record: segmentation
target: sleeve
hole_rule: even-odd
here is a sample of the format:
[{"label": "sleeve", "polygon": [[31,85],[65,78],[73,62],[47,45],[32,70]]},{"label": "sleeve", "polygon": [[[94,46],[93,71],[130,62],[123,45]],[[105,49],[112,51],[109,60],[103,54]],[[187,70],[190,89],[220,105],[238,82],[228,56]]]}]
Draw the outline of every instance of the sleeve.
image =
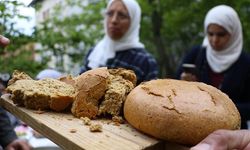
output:
[{"label": "sleeve", "polygon": [[176,79],[180,79],[180,76],[183,71],[182,66],[184,63],[188,63],[195,64],[196,59],[199,52],[201,48],[201,46],[194,46],[192,49],[187,52],[181,60],[180,64],[178,65],[175,77]]},{"label": "sleeve", "polygon": [[[245,77],[244,83],[241,83],[245,85],[244,88],[242,88],[244,92],[240,95],[242,95],[242,100],[238,100],[241,101],[243,102],[236,103],[236,105],[240,112],[241,116],[241,118],[245,120],[245,121],[250,120],[250,91],[249,93],[250,85],[250,67],[249,68],[247,74]],[[250,66],[250,64],[248,62],[248,66]],[[245,67],[242,68],[246,69]]]},{"label": "sleeve", "polygon": [[3,148],[4,148],[10,143],[16,139],[17,139],[17,137],[15,133],[14,129],[11,125],[10,120],[7,114],[6,115],[6,111],[1,107],[0,108],[0,143]]},{"label": "sleeve", "polygon": [[126,60],[131,68],[130,69],[134,70],[136,74],[137,78],[137,85],[141,83],[142,82],[147,81],[158,78],[158,65],[156,59],[145,49],[134,49],[133,51],[132,49],[127,57],[130,58]]},{"label": "sleeve", "polygon": [[237,103],[236,106],[238,108],[241,115],[242,120],[244,118],[245,121],[250,120],[250,103]]},{"label": "sleeve", "polygon": [[[239,102],[235,103],[236,106],[239,111],[241,118],[241,127],[242,129],[246,129],[248,128],[247,121],[250,121],[250,94],[249,94],[250,92],[246,90],[250,89],[250,86],[248,86],[247,89],[243,90],[245,91],[245,95],[244,100],[246,102]],[[248,84],[250,84],[249,82],[248,80]],[[249,78],[250,80],[250,77]]]},{"label": "sleeve", "polygon": [[147,81],[154,79],[157,79],[158,77],[158,72],[159,74],[158,69],[158,65],[156,61],[153,57],[150,57],[146,60],[148,61],[148,65],[147,69],[148,67],[147,71],[148,70],[147,72],[144,80]]}]

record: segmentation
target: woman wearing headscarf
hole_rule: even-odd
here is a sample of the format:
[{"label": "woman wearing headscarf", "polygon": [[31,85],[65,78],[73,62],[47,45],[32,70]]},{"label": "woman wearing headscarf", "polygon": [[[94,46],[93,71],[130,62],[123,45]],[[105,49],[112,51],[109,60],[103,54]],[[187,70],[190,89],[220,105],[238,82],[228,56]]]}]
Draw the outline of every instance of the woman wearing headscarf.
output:
[{"label": "woman wearing headscarf", "polygon": [[[250,56],[243,51],[242,50],[243,45],[242,28],[241,23],[236,11],[232,8],[228,6],[224,5],[220,5],[211,9],[206,15],[204,23],[205,37],[202,45],[194,47],[184,58],[178,70],[177,74],[177,78],[184,80],[205,82],[206,83],[216,87],[225,93],[233,100],[237,107],[241,115],[242,123],[242,128],[247,128],[247,120],[250,120]],[[197,67],[195,73],[188,73],[182,68],[183,64],[193,64]]]},{"label": "woman wearing headscarf", "polygon": [[137,77],[137,84],[141,83],[141,82],[157,78],[158,74],[158,69],[156,61],[151,54],[146,51],[143,44],[139,41],[139,34],[141,15],[141,10],[139,4],[134,0],[110,0],[107,6],[106,13],[104,20],[104,26],[105,34],[102,40],[98,42],[96,46],[89,51],[84,60],[84,65],[80,72],[82,73],[88,70],[100,67],[116,68],[120,67],[133,70]]}]

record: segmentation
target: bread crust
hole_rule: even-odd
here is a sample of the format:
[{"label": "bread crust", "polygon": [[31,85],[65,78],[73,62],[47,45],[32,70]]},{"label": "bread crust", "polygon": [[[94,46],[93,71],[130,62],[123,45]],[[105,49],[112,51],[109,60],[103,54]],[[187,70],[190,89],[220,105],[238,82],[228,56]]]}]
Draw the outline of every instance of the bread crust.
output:
[{"label": "bread crust", "polygon": [[14,70],[12,74],[12,78],[8,81],[8,86],[14,83],[18,80],[23,80],[21,79],[29,80],[33,80],[29,75],[24,72],[22,72],[18,70]]},{"label": "bread crust", "polygon": [[106,67],[102,67],[104,68],[93,69],[95,70],[90,70],[80,75],[75,78],[75,82],[76,96],[72,106],[71,111],[73,115],[79,118],[82,117],[94,118],[98,113],[98,107],[99,101],[103,95],[104,95],[107,88],[107,81],[109,73]]},{"label": "bread crust", "polygon": [[75,78],[75,82],[76,96],[72,106],[71,111],[73,115],[79,118],[82,117],[87,117],[92,119],[98,116],[104,115],[119,116],[123,110],[123,105],[127,95],[134,87],[134,85],[136,82],[136,74],[132,71],[120,68],[116,69],[108,69],[105,67],[101,68],[97,68],[86,72]]},{"label": "bread crust", "polygon": [[141,131],[158,138],[181,144],[190,145],[195,145],[212,132],[218,129],[229,129],[231,130],[240,128],[240,114],[230,98],[219,90],[211,86],[198,82],[191,82],[169,79],[160,79],[156,80],[153,80],[140,85],[133,89],[127,97],[124,106],[124,114],[127,121],[136,128]]},{"label": "bread crust", "polygon": [[50,109],[56,111],[62,111],[66,109],[73,102],[75,91],[74,87],[70,85],[55,79],[52,79],[48,78],[46,79],[38,80],[38,81],[30,79],[25,79],[17,80],[13,83],[7,87],[7,91],[11,94],[11,98],[15,104],[22,106],[24,106],[27,108],[39,110],[45,110]]}]

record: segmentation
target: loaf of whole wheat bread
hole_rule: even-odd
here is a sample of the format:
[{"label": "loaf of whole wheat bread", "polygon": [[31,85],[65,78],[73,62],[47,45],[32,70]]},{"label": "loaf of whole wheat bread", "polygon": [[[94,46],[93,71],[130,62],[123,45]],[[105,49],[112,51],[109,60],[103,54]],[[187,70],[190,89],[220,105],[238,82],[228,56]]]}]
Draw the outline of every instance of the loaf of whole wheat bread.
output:
[{"label": "loaf of whole wheat bread", "polygon": [[232,100],[225,94],[219,90],[209,85],[198,82],[191,82],[169,79],[159,79],[143,83],[132,90],[129,95],[128,95],[124,105],[124,114],[127,121],[133,126],[139,130],[155,137],[180,144],[191,145],[195,145],[212,132],[218,129],[230,129],[232,130],[240,128],[240,115]]}]

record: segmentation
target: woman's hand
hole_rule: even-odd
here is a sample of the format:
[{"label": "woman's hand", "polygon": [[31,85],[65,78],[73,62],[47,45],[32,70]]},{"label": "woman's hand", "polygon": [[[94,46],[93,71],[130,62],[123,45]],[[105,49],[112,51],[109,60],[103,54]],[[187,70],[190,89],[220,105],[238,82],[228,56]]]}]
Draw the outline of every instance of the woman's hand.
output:
[{"label": "woman's hand", "polygon": [[7,150],[31,150],[31,148],[29,144],[24,140],[18,139],[17,139],[13,141],[4,149]]},{"label": "woman's hand", "polygon": [[191,81],[198,81],[197,77],[193,74],[191,73],[189,73],[183,72],[181,75],[180,79],[182,80]]},{"label": "woman's hand", "polygon": [[190,149],[191,150],[249,150],[250,148],[250,130],[217,130],[209,135],[203,140],[198,144]]}]

